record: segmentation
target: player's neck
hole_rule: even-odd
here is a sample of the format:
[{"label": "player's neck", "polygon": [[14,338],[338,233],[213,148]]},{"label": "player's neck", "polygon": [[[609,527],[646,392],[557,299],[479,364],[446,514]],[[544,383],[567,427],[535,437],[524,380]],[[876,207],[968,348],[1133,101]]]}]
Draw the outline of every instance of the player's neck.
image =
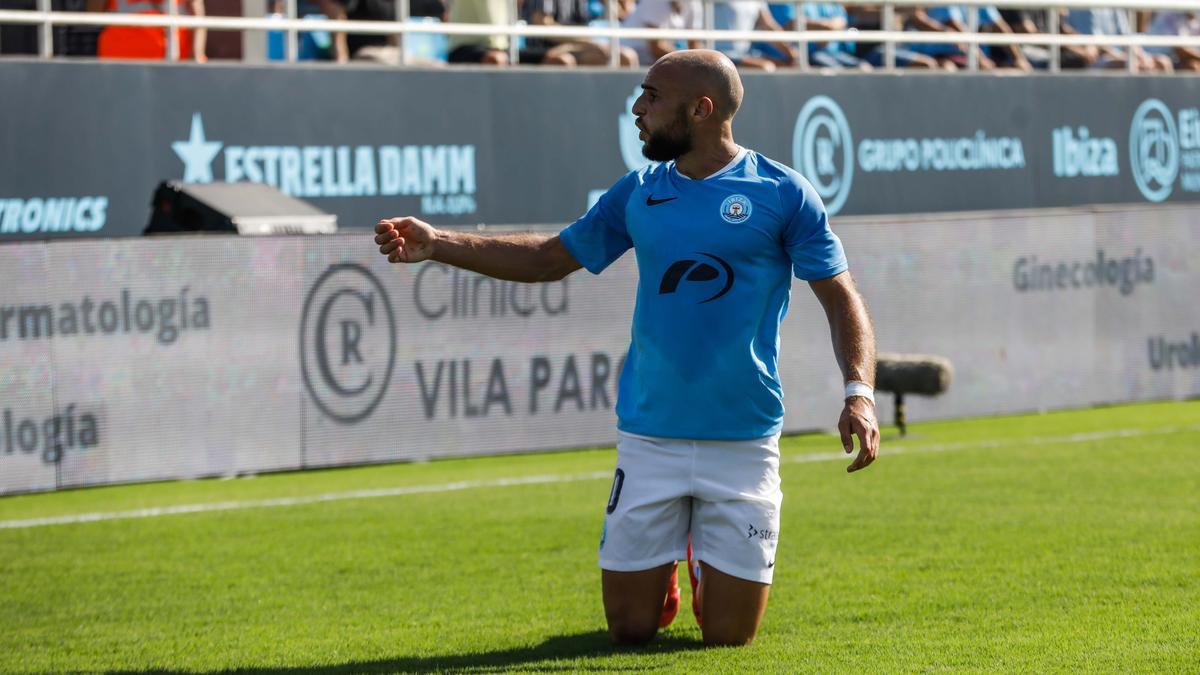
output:
[{"label": "player's neck", "polygon": [[723,133],[719,136],[706,143],[697,138],[692,150],[676,159],[676,170],[686,177],[699,180],[704,179],[728,165],[740,151],[740,147],[734,142],[731,132]]}]

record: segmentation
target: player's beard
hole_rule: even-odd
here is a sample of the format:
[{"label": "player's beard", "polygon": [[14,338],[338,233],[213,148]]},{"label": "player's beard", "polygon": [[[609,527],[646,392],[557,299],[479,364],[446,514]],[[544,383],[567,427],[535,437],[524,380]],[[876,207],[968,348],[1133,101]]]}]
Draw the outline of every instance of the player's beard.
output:
[{"label": "player's beard", "polygon": [[675,119],[664,129],[654,132],[647,131],[647,139],[643,145],[642,152],[644,156],[652,161],[661,162],[673,160],[691,151],[693,146],[686,110],[686,106],[681,106]]}]

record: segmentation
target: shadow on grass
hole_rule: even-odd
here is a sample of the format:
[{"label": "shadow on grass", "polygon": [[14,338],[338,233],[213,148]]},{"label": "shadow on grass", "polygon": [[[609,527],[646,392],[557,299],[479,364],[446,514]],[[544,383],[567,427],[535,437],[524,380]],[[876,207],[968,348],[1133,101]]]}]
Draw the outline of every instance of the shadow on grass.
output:
[{"label": "shadow on grass", "polygon": [[[359,661],[333,665],[272,668],[237,668],[216,672],[229,674],[262,675],[327,675],[349,673],[413,673],[446,672],[496,673],[517,670],[532,672],[573,672],[593,670],[643,670],[637,665],[619,666],[612,664],[581,664],[573,661],[582,658],[612,656],[623,654],[655,654],[703,649],[703,643],[693,639],[660,635],[647,645],[640,647],[614,647],[604,630],[552,637],[538,645],[491,651],[422,657],[402,657],[370,661]],[[109,675],[201,675],[193,671],[148,669],[136,671],[110,671]]]}]

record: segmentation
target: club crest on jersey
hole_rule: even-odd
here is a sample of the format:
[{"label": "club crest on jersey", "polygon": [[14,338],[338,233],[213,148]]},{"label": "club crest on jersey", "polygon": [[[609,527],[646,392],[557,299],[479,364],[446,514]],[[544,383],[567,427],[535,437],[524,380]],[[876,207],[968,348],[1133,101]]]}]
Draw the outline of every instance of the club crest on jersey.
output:
[{"label": "club crest on jersey", "polygon": [[720,208],[720,215],[727,222],[734,224],[745,222],[751,214],[752,210],[752,204],[748,198],[740,194],[736,194],[730,196],[723,201]]}]

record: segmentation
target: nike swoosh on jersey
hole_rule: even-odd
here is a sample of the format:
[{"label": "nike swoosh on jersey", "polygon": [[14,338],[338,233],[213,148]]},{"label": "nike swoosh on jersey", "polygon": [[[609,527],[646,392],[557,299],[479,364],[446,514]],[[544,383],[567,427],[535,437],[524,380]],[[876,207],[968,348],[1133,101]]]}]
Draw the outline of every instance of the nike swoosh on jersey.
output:
[{"label": "nike swoosh on jersey", "polygon": [[671,201],[676,199],[678,197],[671,197],[660,199],[654,199],[652,195],[648,195],[646,201],[646,206],[655,206],[667,202]]}]

